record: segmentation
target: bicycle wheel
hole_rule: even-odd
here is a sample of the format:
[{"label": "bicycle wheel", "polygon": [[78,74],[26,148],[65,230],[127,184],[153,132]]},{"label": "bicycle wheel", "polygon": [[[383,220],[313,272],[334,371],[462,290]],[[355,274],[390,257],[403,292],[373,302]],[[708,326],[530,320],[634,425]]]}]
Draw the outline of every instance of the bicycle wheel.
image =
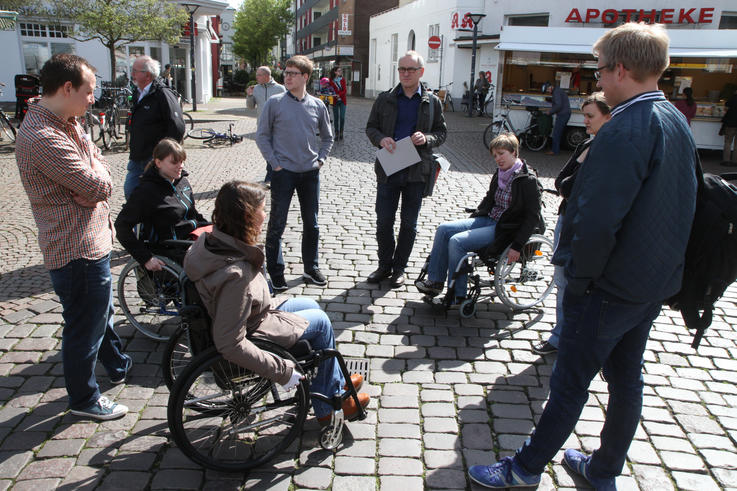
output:
[{"label": "bicycle wheel", "polygon": [[452,97],[451,97],[449,93],[446,97],[446,103],[448,107],[449,107],[451,112],[454,112],[454,105]]},{"label": "bicycle wheel", "polygon": [[524,136],[524,143],[527,148],[532,151],[538,151],[544,148],[547,142],[548,138],[547,136],[540,134],[536,132],[527,132]]},{"label": "bicycle wheel", "polygon": [[216,133],[215,130],[208,128],[197,128],[189,131],[187,134],[190,138],[204,140],[210,139],[217,135],[217,131]]},{"label": "bicycle wheel", "polygon": [[209,147],[214,148],[221,147],[229,144],[232,145],[231,140],[226,136],[216,135],[204,141],[204,144],[208,145]]},{"label": "bicycle wheel", "polygon": [[2,133],[8,138],[10,142],[15,142],[16,138],[16,130],[5,113],[0,111],[0,126],[2,129]]},{"label": "bicycle wheel", "polygon": [[[309,409],[306,379],[290,391],[285,391],[281,386],[227,361],[212,347],[194,359],[175,382],[169,398],[167,416],[172,437],[178,448],[191,460],[207,468],[225,472],[243,472],[263,464],[285,450],[301,431]],[[279,357],[292,360],[296,364],[293,357],[283,349],[271,343],[252,340],[260,348]]]},{"label": "bicycle wheel", "polygon": [[194,121],[192,117],[189,113],[185,112],[182,112],[183,116],[185,125],[185,130],[187,130],[187,132],[185,132],[185,137],[188,136],[188,132],[193,130],[194,126]]},{"label": "bicycle wheel", "polygon": [[162,359],[162,368],[164,381],[168,389],[171,390],[176,379],[180,376],[183,371],[191,362],[193,358],[189,337],[189,329],[182,325],[176,331],[169,339]]},{"label": "bicycle wheel", "polygon": [[493,99],[490,99],[485,102],[484,109],[484,115],[485,115],[490,118],[493,119],[494,114],[494,103]]},{"label": "bicycle wheel", "polygon": [[179,310],[181,306],[181,286],[179,278],[183,268],[170,259],[162,256],[155,256],[166,264],[161,271],[148,271],[132,259],[127,263],[120,275],[118,282],[118,298],[120,306],[126,318],[138,331],[150,338],[161,341],[169,339],[180,325]]},{"label": "bicycle wheel", "polygon": [[515,311],[532,307],[542,302],[553,288],[553,280],[554,266],[551,261],[553,253],[553,244],[548,238],[536,234],[531,236],[522,248],[520,259],[513,263],[509,263],[507,255],[511,247],[507,247],[498,260],[494,274],[494,283],[496,294],[503,303]]},{"label": "bicycle wheel", "polygon": [[490,148],[490,144],[492,140],[502,132],[503,128],[503,121],[495,121],[488,125],[483,135],[483,141],[486,148]]},{"label": "bicycle wheel", "polygon": [[112,146],[112,132],[106,120],[106,124],[102,126],[100,131],[101,131],[100,137],[101,137],[103,145],[105,149],[110,150]]}]

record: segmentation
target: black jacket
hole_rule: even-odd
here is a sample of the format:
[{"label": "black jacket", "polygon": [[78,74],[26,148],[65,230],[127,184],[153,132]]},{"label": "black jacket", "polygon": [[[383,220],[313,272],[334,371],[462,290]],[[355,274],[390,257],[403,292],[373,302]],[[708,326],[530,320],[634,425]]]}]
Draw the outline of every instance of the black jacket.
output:
[{"label": "black jacket", "polygon": [[[197,212],[191,187],[186,177],[186,171],[182,171],[182,177],[172,183],[160,176],[157,167],[153,166],[141,176],[140,184],[135,188],[116,219],[115,226],[118,240],[137,262],[143,265],[156,253],[169,256],[154,244],[169,239],[185,239],[194,229],[209,224],[202,215]],[[132,230],[140,222],[144,225],[140,237],[144,240],[139,240]],[[152,245],[150,249],[144,241]]]},{"label": "black jacket", "polygon": [[722,121],[726,127],[737,127],[737,93],[727,100],[725,104],[727,111],[723,117]]},{"label": "black jacket", "polygon": [[562,199],[559,206],[558,215],[564,215],[567,204],[567,200],[571,194],[576,177],[581,164],[578,160],[579,156],[588,148],[593,140],[591,138],[578,145],[572,156],[570,158],[555,180],[555,187]]},{"label": "black jacket", "polygon": [[[422,161],[409,167],[408,182],[426,182],[429,177],[435,170],[435,165],[432,155],[432,148],[443,144],[447,135],[447,130],[443,114],[442,105],[437,97],[427,91],[423,87],[415,131],[421,131],[426,137],[428,143],[416,147]],[[379,95],[373,105],[365,130],[368,137],[374,146],[381,148],[380,141],[386,137],[393,137],[397,118],[398,105],[397,97],[402,88],[400,84],[392,90],[384,92]],[[378,182],[386,183],[387,177],[377,159],[375,163],[375,170]],[[430,116],[429,112],[430,103],[434,104],[433,122],[429,121]]]},{"label": "black jacket", "polygon": [[[512,197],[510,205],[501,216],[495,228],[493,243],[481,254],[487,257],[495,257],[500,255],[509,244],[519,252],[532,234],[545,232],[545,225],[541,213],[541,186],[534,173],[524,163],[522,169],[512,178]],[[488,216],[495,204],[495,196],[498,186],[498,169],[492,177],[488,192],[471,216],[472,217]]]},{"label": "black jacket", "polygon": [[[131,110],[130,133],[130,160],[141,162],[148,162],[152,157],[153,148],[164,138],[169,137],[181,142],[185,132],[185,126],[180,106],[174,93],[162,84],[160,80],[156,79],[152,83],[150,90],[140,102],[135,103]],[[139,96],[139,89],[135,89],[132,100],[137,101]]]}]

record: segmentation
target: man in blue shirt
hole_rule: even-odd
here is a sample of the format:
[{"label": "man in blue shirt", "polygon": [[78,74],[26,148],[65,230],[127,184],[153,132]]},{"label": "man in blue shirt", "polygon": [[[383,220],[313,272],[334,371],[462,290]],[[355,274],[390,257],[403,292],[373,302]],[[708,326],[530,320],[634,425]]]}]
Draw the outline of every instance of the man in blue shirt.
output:
[{"label": "man in blue shirt", "polygon": [[333,135],[327,108],[323,102],[307,93],[306,85],[311,76],[313,68],[312,62],[305,56],[298,55],[288,59],[283,74],[287,92],[272,96],[265,103],[258,121],[256,143],[264,158],[273,168],[271,191],[271,207],[265,242],[266,265],[274,290],[283,291],[288,288],[284,276],[285,265],[282,252],[281,239],[285,228],[292,197],[296,189],[303,223],[302,245],[303,277],[307,283],[323,286],[328,283],[318,267],[318,250],[319,172],[325,162],[333,144]]},{"label": "man in blue shirt", "polygon": [[[441,145],[445,140],[447,132],[440,101],[421,86],[420,80],[424,72],[424,60],[416,51],[408,51],[398,62],[400,84],[392,90],[380,94],[374,103],[366,127],[366,133],[373,145],[392,152],[396,146],[396,141],[409,137],[420,155],[421,161],[387,177],[378,161],[374,164],[377,180],[376,212],[377,216],[377,236],[379,268],[368,276],[367,281],[374,284],[389,277],[392,288],[397,288],[404,284],[404,274],[413,246],[416,234],[416,228],[426,182],[435,178],[435,166],[432,156],[432,148]],[[395,244],[393,228],[400,198],[402,203],[400,230]]]},{"label": "man in blue shirt", "polygon": [[552,106],[548,113],[550,115],[556,115],[552,137],[552,149],[545,153],[549,155],[557,155],[560,151],[560,146],[567,123],[570,119],[571,113],[569,98],[566,92],[561,87],[550,84],[547,87],[546,92],[552,95]]},{"label": "man in blue shirt", "polygon": [[612,118],[596,135],[570,195],[553,263],[563,266],[568,281],[563,298],[563,323],[557,360],[550,380],[550,398],[530,439],[514,454],[491,466],[473,466],[468,470],[472,480],[489,488],[536,487],[546,466],[571,434],[588,398],[588,386],[601,369],[610,391],[599,447],[591,456],[574,449],[566,449],[563,459],[567,466],[582,476],[598,490],[616,490],[615,479],[620,473],[641,415],[643,392],[642,363],[651,324],[660,313],[662,302],[680,290],[686,250],[694,214],[697,188],[695,143],[685,119],[658,89],[658,79],[669,63],[668,37],[662,25],[628,23],[609,31],[594,44],[593,51],[598,60],[597,81],[612,108]]}]

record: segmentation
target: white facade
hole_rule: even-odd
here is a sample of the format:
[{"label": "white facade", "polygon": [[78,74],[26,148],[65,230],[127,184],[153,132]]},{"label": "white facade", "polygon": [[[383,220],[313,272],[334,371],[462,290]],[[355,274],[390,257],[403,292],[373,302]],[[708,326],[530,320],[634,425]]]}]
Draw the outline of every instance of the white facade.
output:
[{"label": "white facade", "polygon": [[[4,48],[0,54],[0,65],[4,67],[0,75],[0,81],[6,84],[1,102],[15,101],[14,75],[19,74],[37,74],[44,62],[57,52],[70,52],[85,58],[96,68],[101,81],[109,81],[114,78],[130,77],[130,68],[136,56],[147,55],[161,62],[162,68],[167,64],[171,64],[178,90],[191,100],[190,37],[182,37],[177,45],[172,46],[158,41],[145,41],[123,46],[116,50],[116,76],[113,78],[109,50],[96,40],[81,42],[69,38],[57,28],[36,20],[19,17],[13,30],[0,31],[0,44]],[[197,0],[190,3],[200,5],[193,18],[197,26],[195,40],[195,61],[198,103],[204,103],[214,95],[213,89],[211,44],[220,42],[209,23],[210,16],[218,15],[228,7],[228,3],[209,0]]]},{"label": "white facade", "polygon": [[[673,65],[683,67],[696,58],[710,72],[716,64],[723,73],[718,83],[737,82],[737,4],[732,0],[717,0],[709,4],[693,2],[665,0],[640,0],[634,5],[619,6],[619,2],[598,0],[545,3],[528,0],[416,0],[370,19],[370,71],[366,82],[367,96],[373,97],[397,84],[396,60],[409,48],[414,37],[415,49],[426,59],[424,80],[432,89],[453,82],[450,90],[455,100],[459,101],[464,91],[463,84],[471,81],[471,31],[462,29],[465,13],[485,14],[478,27],[478,47],[475,72],[484,71],[496,88],[497,109],[502,95],[538,91],[542,80],[535,80],[536,68],[529,69],[529,81],[510,80],[507,53],[513,53],[514,65],[546,66],[547,76],[559,76],[554,67],[559,62],[560,71],[572,71],[575,66],[584,74],[585,82],[577,91],[581,93],[596,90],[592,76],[596,66],[591,50],[592,43],[611,27],[615,16],[622,22],[626,15],[654,16],[656,21],[665,23],[671,40],[671,57],[682,61]],[[714,107],[715,118],[698,117],[691,123],[697,142],[701,148],[721,148],[721,138],[716,136],[718,125],[716,114],[722,108]],[[440,57],[427,46],[428,39],[434,33],[442,38],[442,74]],[[527,116],[526,110],[511,111],[521,126]],[[568,126],[582,126],[582,116],[575,112]],[[667,95],[676,95],[681,92],[676,86],[665,89]],[[695,86],[695,91],[701,90],[706,95],[704,87]],[[544,61],[557,58],[569,61]]]}]

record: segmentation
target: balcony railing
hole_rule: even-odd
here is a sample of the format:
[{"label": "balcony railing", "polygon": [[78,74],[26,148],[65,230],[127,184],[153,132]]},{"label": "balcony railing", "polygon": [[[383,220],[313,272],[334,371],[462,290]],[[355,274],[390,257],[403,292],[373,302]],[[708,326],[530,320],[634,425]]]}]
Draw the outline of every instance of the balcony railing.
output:
[{"label": "balcony railing", "polygon": [[337,42],[335,40],[324,43],[323,43],[318,46],[307,49],[299,53],[299,54],[308,55],[317,51],[336,46]]},{"label": "balcony railing", "polygon": [[297,32],[297,38],[303,38],[308,36],[325,28],[329,24],[334,21],[338,19],[338,7],[334,7],[334,8],[322,15],[314,21],[302,29]]},{"label": "balcony railing", "polygon": [[327,0],[306,0],[303,4],[297,11],[296,16],[299,17],[305,14],[309,9],[314,7],[318,4],[322,2],[327,2]]}]

